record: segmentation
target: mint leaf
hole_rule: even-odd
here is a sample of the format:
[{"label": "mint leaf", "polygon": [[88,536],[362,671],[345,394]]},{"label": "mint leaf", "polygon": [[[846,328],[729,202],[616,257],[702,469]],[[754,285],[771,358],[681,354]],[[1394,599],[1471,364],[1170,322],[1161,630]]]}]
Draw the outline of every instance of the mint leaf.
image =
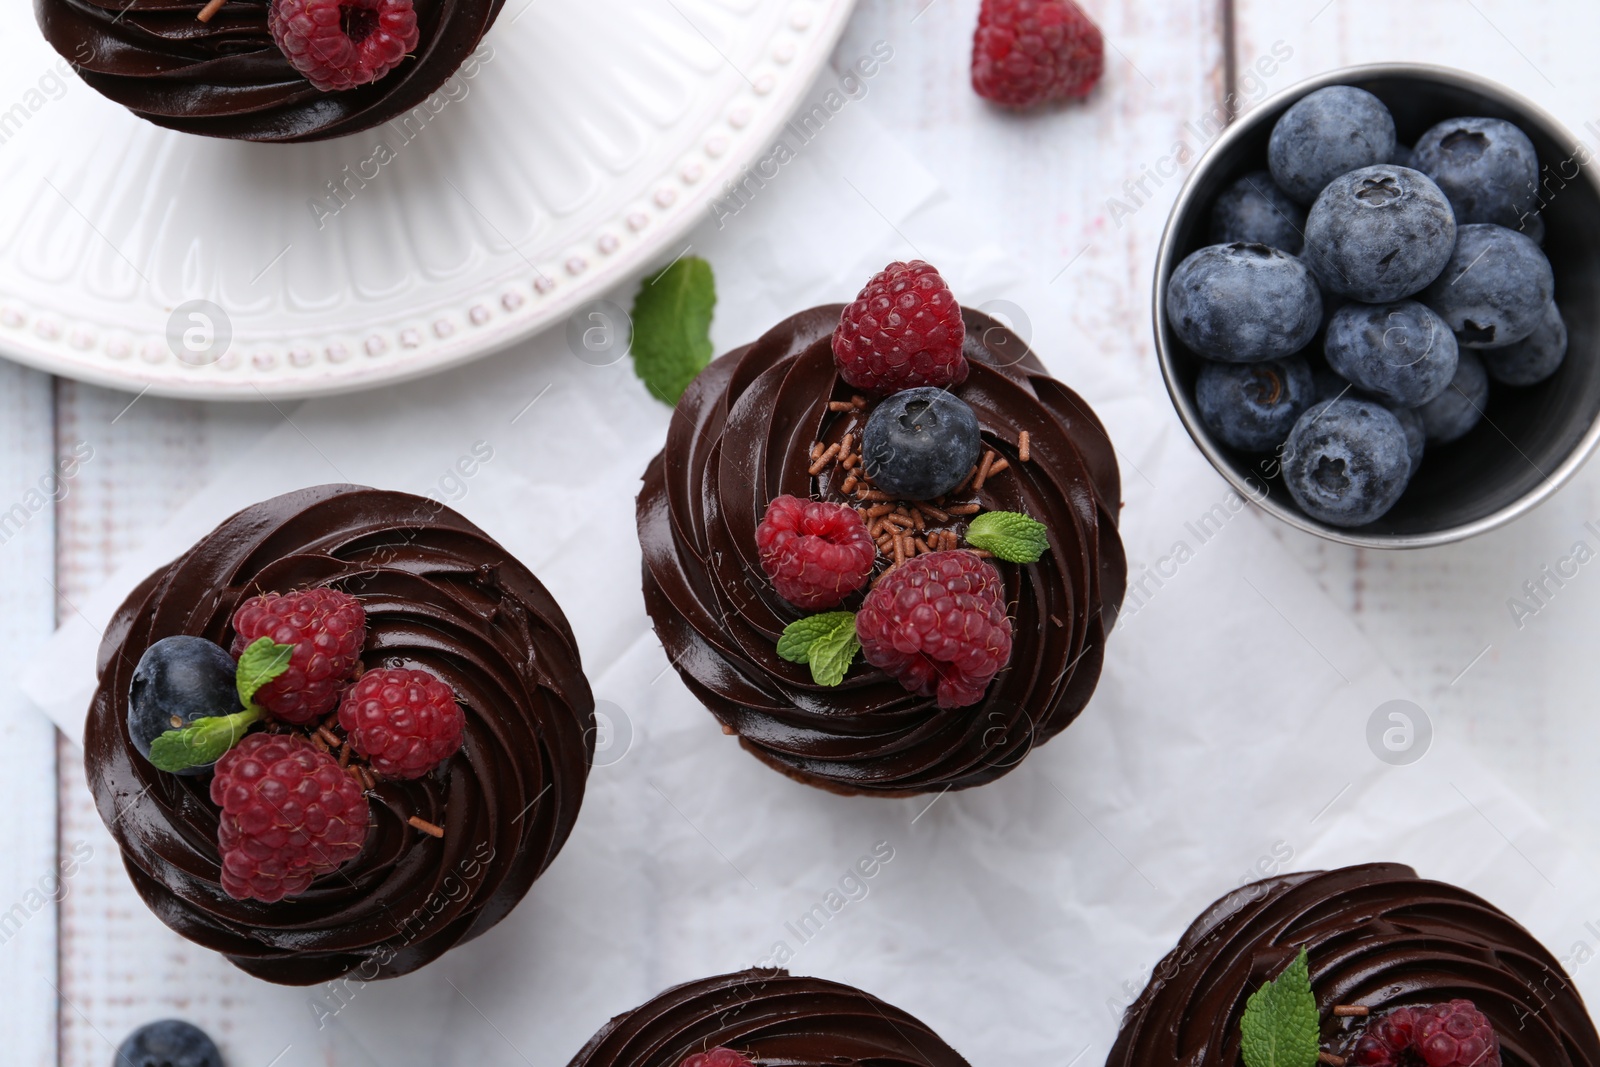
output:
[{"label": "mint leaf", "polygon": [[675,406],[687,387],[712,359],[712,345],[709,333],[716,299],[714,276],[710,264],[698,257],[683,257],[643,283],[633,304],[631,349],[636,373],[654,397]]},{"label": "mint leaf", "polygon": [[790,662],[810,665],[813,679],[817,684],[831,687],[841,683],[860,649],[860,643],[856,633],[854,612],[836,611],[807,617],[790,624],[778,641],[777,651],[780,657]]},{"label": "mint leaf", "polygon": [[1012,512],[993,511],[980,514],[969,525],[965,540],[974,547],[988,551],[998,558],[1011,562],[1024,563],[1035,563],[1049,547],[1046,526],[1024,514]]},{"label": "mint leaf", "polygon": [[197,719],[185,728],[167,731],[152,742],[149,757],[151,763],[160,770],[174,772],[212,764],[242,739],[249,727],[260,718],[260,710],[253,706],[231,715]]},{"label": "mint leaf", "polygon": [[1303,946],[1294,961],[1276,978],[1264,985],[1250,997],[1241,1021],[1242,1052],[1246,1067],[1315,1067],[1319,1053],[1319,1020],[1310,980],[1307,953]]},{"label": "mint leaf", "polygon": [[269,637],[262,637],[246,648],[238,662],[236,684],[241,703],[246,708],[250,708],[255,694],[264,686],[283,674],[289,667],[294,646],[274,643]]}]

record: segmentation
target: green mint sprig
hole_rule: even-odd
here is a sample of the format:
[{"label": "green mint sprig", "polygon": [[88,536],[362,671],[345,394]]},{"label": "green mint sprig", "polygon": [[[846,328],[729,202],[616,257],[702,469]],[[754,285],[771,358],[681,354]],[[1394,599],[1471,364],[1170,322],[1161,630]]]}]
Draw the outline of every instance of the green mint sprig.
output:
[{"label": "green mint sprig", "polygon": [[249,646],[241,656],[236,670],[236,687],[243,709],[234,713],[197,719],[184,728],[167,731],[152,742],[149,759],[154,766],[163,771],[176,772],[212,764],[239,742],[251,726],[261,718],[263,711],[252,699],[261,688],[283,674],[288,669],[294,646],[274,643],[269,637],[263,637]]},{"label": "green mint sprig", "polygon": [[1049,547],[1047,526],[1028,516],[1017,512],[991,511],[978,515],[969,525],[965,539],[972,546],[989,552],[1001,560],[1019,563],[1037,562]]},{"label": "green mint sprig", "polygon": [[715,279],[709,262],[697,257],[683,257],[643,283],[633,303],[631,351],[635,372],[653,396],[670,405],[676,405],[687,387],[712,359],[710,330],[716,299]]},{"label": "green mint sprig", "polygon": [[1241,1045],[1245,1067],[1315,1067],[1318,1061],[1320,1040],[1318,1014],[1310,979],[1307,953],[1304,947],[1284,971],[1250,996],[1241,1021]]},{"label": "green mint sprig", "polygon": [[854,612],[836,611],[803,618],[787,625],[777,645],[778,655],[786,661],[810,665],[813,679],[818,685],[833,687],[841,683],[861,647],[856,631]]}]

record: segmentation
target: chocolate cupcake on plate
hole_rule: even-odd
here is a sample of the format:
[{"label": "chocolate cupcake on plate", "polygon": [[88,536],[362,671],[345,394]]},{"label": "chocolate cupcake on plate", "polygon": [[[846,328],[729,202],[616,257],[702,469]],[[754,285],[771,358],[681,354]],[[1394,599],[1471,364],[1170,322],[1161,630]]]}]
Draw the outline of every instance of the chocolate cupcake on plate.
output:
[{"label": "chocolate cupcake on plate", "polygon": [[484,532],[435,500],[337,484],[299,491],[252,506],[230,519],[131,593],[108,627],[99,654],[99,686],[86,722],[85,757],[90,788],[139,894],[165,924],[265,981],[304,986],[350,974],[364,981],[407,974],[494,926],[513,909],[563,846],[579,811],[593,754],[594,701],[563,613],[536,578]]},{"label": "chocolate cupcake on plate", "polygon": [[819,307],[783,321],[755,343],[716,359],[683,393],[664,449],[648,467],[637,507],[646,605],[672,664],[695,696],[759,759],[800,781],[844,794],[902,796],[980,785],[998,778],[1073,721],[1091,697],[1125,585],[1126,563],[1117,529],[1121,483],[1112,445],[1088,404],[1049,374],[1019,336],[987,315],[961,308],[934,268],[921,262],[890,265],[847,307]]},{"label": "chocolate cupcake on plate", "polygon": [[788,1067],[968,1067],[964,1058],[916,1018],[856,988],[820,979],[792,976],[783,970],[750,970],[679,985],[607,1023],[573,1059],[568,1067],[751,1067],[777,1063]]},{"label": "chocolate cupcake on plate", "polygon": [[314,141],[356,133],[408,115],[468,64],[505,0],[34,0],[36,17],[46,38],[95,90],[156,125],[207,136],[266,142]]},{"label": "chocolate cupcake on plate", "polygon": [[1598,1067],[1600,1040],[1579,994],[1558,960],[1524,928],[1488,902],[1452,885],[1421,879],[1409,866],[1373,864],[1277,877],[1241,887],[1210,905],[1157,967],[1147,988],[1126,1013],[1107,1067],[1258,1067],[1318,1067]]}]

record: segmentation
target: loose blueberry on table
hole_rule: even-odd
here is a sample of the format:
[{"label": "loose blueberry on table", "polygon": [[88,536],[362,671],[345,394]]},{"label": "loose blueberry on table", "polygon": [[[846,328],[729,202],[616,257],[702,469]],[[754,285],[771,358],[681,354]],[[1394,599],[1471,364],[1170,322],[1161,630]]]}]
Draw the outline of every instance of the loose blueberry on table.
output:
[{"label": "loose blueberry on table", "polygon": [[[130,742],[157,770],[179,775],[213,775],[205,794],[218,808],[219,883],[230,897],[271,903],[304,893],[316,878],[333,872],[362,852],[372,820],[368,796],[385,780],[419,779],[433,772],[463,745],[464,717],[453,690],[430,671],[389,668],[364,671],[360,658],[366,642],[366,612],[359,598],[332,588],[318,587],[285,593],[267,593],[244,600],[232,615],[232,652],[199,637],[180,635],[157,641],[142,655],[130,688],[127,723]],[[409,825],[438,838],[443,829],[413,816]]]},{"label": "loose blueberry on table", "polygon": [[1524,388],[1551,380],[1566,360],[1568,337],[1543,243],[1545,223],[1537,211],[1538,154],[1525,132],[1503,119],[1464,116],[1436,124],[1409,148],[1397,141],[1394,119],[1380,99],[1356,86],[1333,86],[1311,93],[1286,110],[1270,132],[1265,171],[1250,172],[1223,189],[1211,208],[1211,245],[1191,253],[1174,268],[1166,292],[1167,322],[1179,342],[1203,359],[1193,386],[1198,417],[1215,440],[1243,454],[1277,454],[1285,485],[1303,512],[1332,525],[1361,526],[1384,517],[1423,467],[1424,454],[1466,437],[1482,419],[1491,384]]},{"label": "loose blueberry on table", "polygon": [[780,658],[809,667],[812,683],[829,688],[843,683],[858,657],[895,678],[909,692],[934,699],[942,709],[978,704],[1011,657],[1013,636],[1000,563],[1035,564],[1050,547],[1047,528],[1024,514],[985,509],[983,487],[1018,464],[1033,462],[1028,432],[1012,443],[986,437],[977,412],[958,395],[970,372],[960,307],[936,269],[923,262],[890,264],[843,312],[831,344],[839,383],[873,394],[829,397],[818,431],[806,470],[818,499],[781,496],[771,500],[755,535],[761,566],[778,597],[807,614],[791,619],[777,645]]},{"label": "loose blueberry on table", "polygon": [[223,1059],[215,1043],[203,1030],[183,1020],[169,1019],[147,1024],[133,1031],[117,1049],[113,1067],[224,1067]]}]

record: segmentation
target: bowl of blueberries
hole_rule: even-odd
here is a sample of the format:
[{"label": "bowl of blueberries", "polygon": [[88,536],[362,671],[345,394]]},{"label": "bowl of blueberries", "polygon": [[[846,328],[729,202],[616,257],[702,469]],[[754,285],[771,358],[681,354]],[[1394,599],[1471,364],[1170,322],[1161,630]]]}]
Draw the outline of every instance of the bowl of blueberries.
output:
[{"label": "bowl of blueberries", "polygon": [[1154,292],[1158,358],[1177,413],[1202,451],[1237,491],[1287,523],[1331,540],[1367,547],[1412,548],[1453,542],[1505,524],[1548,498],[1581,467],[1600,437],[1600,189],[1590,172],[1591,151],[1539,108],[1491,82],[1447,68],[1393,63],[1347,69],[1313,79],[1267,101],[1231,126],[1197,165],[1176,203],[1160,249]]}]

